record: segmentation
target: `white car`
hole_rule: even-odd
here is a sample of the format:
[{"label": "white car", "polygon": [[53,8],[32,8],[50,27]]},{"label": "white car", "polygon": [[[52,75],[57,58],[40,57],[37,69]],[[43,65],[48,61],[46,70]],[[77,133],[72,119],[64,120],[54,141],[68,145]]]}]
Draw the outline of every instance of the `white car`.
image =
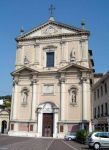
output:
[{"label": "white car", "polygon": [[109,132],[93,132],[95,133],[90,134],[88,138],[88,144],[89,148],[94,148],[95,150],[99,150],[101,148],[109,148]]},{"label": "white car", "polygon": [[70,140],[75,140],[76,138],[76,133],[74,132],[69,132],[65,135],[64,139],[67,140],[72,141]]}]

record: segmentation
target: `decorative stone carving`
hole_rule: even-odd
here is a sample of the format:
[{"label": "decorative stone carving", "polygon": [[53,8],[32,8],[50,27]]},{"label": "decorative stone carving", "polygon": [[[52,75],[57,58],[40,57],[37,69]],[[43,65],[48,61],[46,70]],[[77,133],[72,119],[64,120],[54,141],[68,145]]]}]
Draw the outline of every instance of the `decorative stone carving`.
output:
[{"label": "decorative stone carving", "polygon": [[58,32],[51,24],[46,30],[42,31],[43,34],[53,34]]}]

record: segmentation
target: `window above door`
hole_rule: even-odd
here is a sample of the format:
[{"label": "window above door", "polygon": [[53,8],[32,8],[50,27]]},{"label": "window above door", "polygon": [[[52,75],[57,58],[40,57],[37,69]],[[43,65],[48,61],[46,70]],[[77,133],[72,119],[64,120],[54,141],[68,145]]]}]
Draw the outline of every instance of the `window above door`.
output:
[{"label": "window above door", "polygon": [[46,65],[47,69],[49,67],[54,67],[54,52],[46,52]]}]

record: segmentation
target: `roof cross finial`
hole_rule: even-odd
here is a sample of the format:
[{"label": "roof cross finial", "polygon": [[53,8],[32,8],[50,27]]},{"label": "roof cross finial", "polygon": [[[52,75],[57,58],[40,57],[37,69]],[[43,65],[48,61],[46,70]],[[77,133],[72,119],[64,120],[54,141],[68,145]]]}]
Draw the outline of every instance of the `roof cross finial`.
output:
[{"label": "roof cross finial", "polygon": [[53,12],[55,9],[55,7],[51,4],[49,9],[50,13],[50,17],[53,17]]}]

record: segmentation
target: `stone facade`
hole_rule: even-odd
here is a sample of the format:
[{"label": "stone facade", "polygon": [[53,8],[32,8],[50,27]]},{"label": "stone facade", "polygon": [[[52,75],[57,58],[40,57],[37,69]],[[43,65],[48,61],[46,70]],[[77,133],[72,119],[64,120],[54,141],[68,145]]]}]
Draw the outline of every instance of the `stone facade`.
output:
[{"label": "stone facade", "polygon": [[88,30],[72,27],[55,21],[49,20],[48,22],[42,25],[31,30],[30,32],[24,33],[20,36],[16,38],[17,45],[16,58],[16,65],[15,70],[12,74],[13,78],[12,103],[11,115],[10,128],[9,135],[34,136],[40,137],[45,136],[60,137],[62,138],[68,131],[73,132],[85,128],[89,129],[89,125],[91,120],[91,86],[90,81],[92,77],[92,64],[90,58],[90,54],[88,48],[88,38],[90,34]]},{"label": "stone facade", "polygon": [[[109,131],[109,70],[107,73],[103,75],[101,74],[95,75],[96,77],[96,82],[93,87],[93,93],[92,91],[93,95],[93,120],[94,128],[100,130],[105,131]],[[97,79],[97,75],[99,79],[98,81]],[[101,79],[100,77],[101,75]]]}]

